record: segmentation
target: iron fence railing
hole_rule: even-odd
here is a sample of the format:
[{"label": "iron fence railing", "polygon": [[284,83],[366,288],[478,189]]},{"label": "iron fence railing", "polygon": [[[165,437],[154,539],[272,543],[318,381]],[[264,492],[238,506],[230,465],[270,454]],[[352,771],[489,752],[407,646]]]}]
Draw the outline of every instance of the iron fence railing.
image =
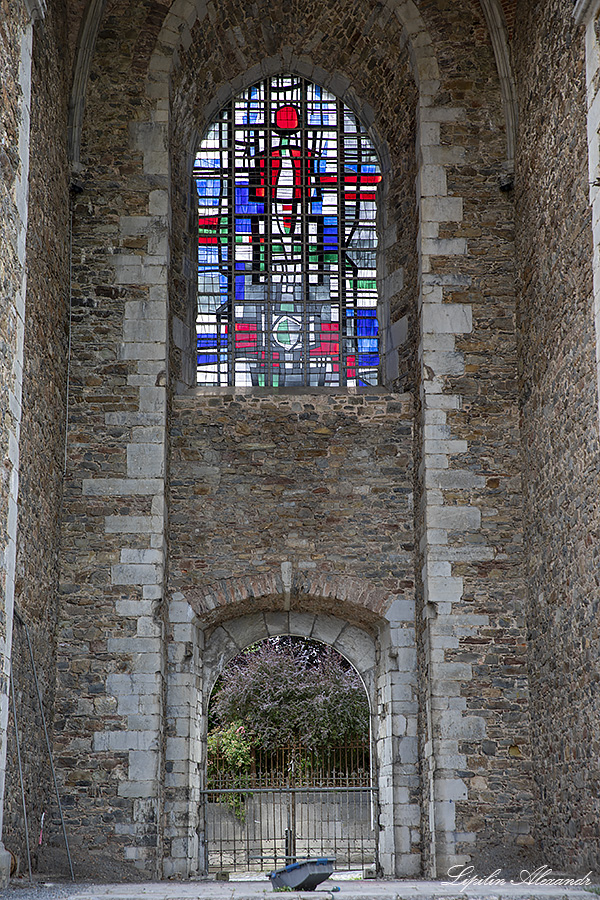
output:
[{"label": "iron fence railing", "polygon": [[233,872],[248,871],[269,871],[307,857],[335,857],[337,869],[359,869],[376,863],[377,847],[376,811],[377,791],[373,786],[347,787],[317,787],[229,789],[210,789],[203,792],[201,810],[201,864],[205,873],[224,870]]},{"label": "iron fence railing", "polygon": [[206,873],[222,870],[233,872],[248,871],[269,871],[303,858],[314,856],[336,858],[336,869],[353,869],[376,864],[377,848],[377,791],[372,782],[368,745],[357,743],[317,750],[296,746],[269,751],[253,750],[251,766],[245,771],[232,772],[225,758],[215,755],[209,760],[207,788],[202,792],[200,814],[200,866]]}]

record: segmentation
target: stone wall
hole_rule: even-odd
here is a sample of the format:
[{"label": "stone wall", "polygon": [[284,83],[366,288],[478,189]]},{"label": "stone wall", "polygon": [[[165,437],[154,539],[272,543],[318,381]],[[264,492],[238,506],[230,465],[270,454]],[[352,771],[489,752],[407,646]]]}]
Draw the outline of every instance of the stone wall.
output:
[{"label": "stone wall", "polygon": [[[84,193],[75,206],[74,369],[64,530],[62,640],[58,744],[74,822],[83,846],[114,855],[127,842],[126,855],[148,871],[159,871],[164,812],[161,775],[165,747],[180,739],[183,715],[163,727],[166,651],[179,663],[190,645],[195,665],[202,666],[195,624],[175,618],[167,628],[161,602],[166,539],[178,538],[170,548],[171,577],[192,582],[190,616],[209,616],[207,596],[227,605],[228,584],[242,606],[258,597],[275,607],[302,572],[302,597],[318,597],[321,612],[341,594],[349,616],[381,614],[389,593],[383,568],[400,551],[397,536],[383,542],[378,532],[368,545],[385,549],[360,560],[351,506],[341,504],[344,551],[333,560],[350,585],[360,582],[365,604],[349,600],[353,586],[333,592],[319,579],[326,576],[326,552],[322,561],[310,558],[311,547],[334,541],[318,498],[268,522],[287,554],[283,560],[253,540],[245,550],[236,534],[248,518],[248,531],[256,531],[256,505],[245,506],[243,490],[255,491],[254,462],[238,472],[240,494],[212,508],[220,531],[230,530],[236,553],[235,567],[214,537],[199,556],[194,535],[165,528],[166,385],[174,394],[192,383],[194,242],[191,237],[190,157],[212,116],[233,93],[270,72],[295,70],[341,96],[365,119],[381,157],[387,190],[381,217],[381,299],[390,305],[392,387],[416,385],[419,395],[415,472],[418,473],[419,621],[423,622],[423,701],[430,706],[432,730],[423,745],[434,749],[435,840],[445,865],[473,851],[496,846],[514,856],[528,837],[526,691],[523,646],[511,203],[498,187],[506,162],[502,99],[485,19],[477,3],[319,6],[318,15],[301,2],[248,16],[248,7],[131,3],[108,7],[100,30],[86,98],[82,153]],[[269,421],[268,398],[245,400],[235,426],[208,416],[226,401],[216,396],[202,401],[207,429],[258,429],[258,421]],[[297,469],[305,452],[326,453],[306,422],[290,412],[295,425],[276,453],[285,467],[289,440]],[[210,461],[192,460],[208,481],[191,517],[201,516],[213,485]],[[116,827],[100,839],[93,825],[103,807]],[[474,813],[490,788],[489,825]],[[172,483],[172,514],[188,515]],[[408,854],[414,837],[404,822],[403,849]],[[98,766],[86,783],[90,753]],[[299,564],[323,567],[317,578]],[[376,508],[359,507],[369,523]],[[247,569],[261,584],[247,587]]]},{"label": "stone wall", "polygon": [[161,597],[163,546],[163,505],[166,332],[165,252],[137,229],[166,221],[166,177],[144,171],[143,154],[131,139],[130,127],[144,114],[144,59],[161,4],[128,2],[109,7],[103,19],[85,95],[85,114],[78,180],[82,188],[73,205],[72,350],[67,455],[61,539],[61,569],[55,750],[75,859],[84,861],[88,871],[135,878],[135,863],[150,876],[160,874],[162,858],[162,711],[164,652]]},{"label": "stone wall", "polygon": [[538,835],[545,862],[560,869],[597,870],[599,865],[598,757],[600,744],[600,712],[597,695],[599,626],[598,622],[600,517],[598,498],[600,459],[592,280],[592,225],[589,201],[586,123],[585,46],[583,27],[576,27],[570,0],[519,3],[514,45],[520,106],[520,154],[517,172],[517,241],[519,304],[521,417],[526,524],[529,654]]},{"label": "stone wall", "polygon": [[[413,581],[412,464],[412,409],[409,395],[390,395],[381,390],[347,395],[325,392],[272,395],[223,390],[220,395],[198,392],[175,398],[171,424],[171,484],[169,504],[169,591],[182,591],[189,603],[198,598],[198,609],[211,617],[208,586],[240,577],[254,582],[290,563],[292,578],[309,579],[317,585],[322,575],[376,588],[392,602],[394,597],[412,596]],[[381,615],[387,611],[374,605],[373,614]],[[350,592],[348,602],[360,605]]]},{"label": "stone wall", "polygon": [[[302,2],[278,5],[277,11],[259,8],[250,16],[246,4],[233,0],[226,7],[214,6],[206,19],[203,7],[173,8],[162,27],[150,65],[148,91],[162,113],[169,103],[173,111],[164,137],[154,130],[154,141],[167,140],[170,152],[171,214],[169,241],[169,295],[173,324],[168,367],[175,386],[195,386],[195,264],[196,243],[189,238],[196,210],[192,205],[189,176],[197,144],[221,107],[236,93],[271,74],[293,73],[302,75],[343,99],[361,119],[379,155],[383,176],[382,202],[379,212],[379,252],[380,314],[383,343],[386,353],[386,383],[398,391],[414,388],[415,366],[417,255],[418,220],[414,192],[417,164],[415,153],[417,92],[408,48],[399,23],[390,10],[368,3],[359,8],[348,3],[323,4],[317,9]],[[153,150],[149,142],[150,122],[140,126],[147,151]],[[182,38],[186,52],[177,43]]]},{"label": "stone wall", "polygon": [[379,786],[379,861],[384,873],[408,876],[420,873],[419,789],[416,744],[417,687],[414,624],[414,552],[413,539],[412,398],[376,389],[347,393],[302,390],[281,392],[217,389],[191,392],[174,400],[170,431],[169,558],[168,590],[171,601],[167,719],[167,872],[182,873],[189,867],[190,848],[197,846],[197,812],[204,775],[206,715],[211,690],[226,661],[248,645],[269,635],[290,633],[327,642],[348,658],[361,674],[371,703],[375,778]]},{"label": "stone wall", "polygon": [[[19,509],[15,600],[29,628],[47,723],[51,728],[54,702],[58,560],[63,465],[68,330],[68,228],[69,206],[66,146],[67,80],[62,52],[66,39],[63,12],[53,6],[34,28],[32,63],[32,91],[37,101],[32,106],[30,141],[27,292],[24,340],[24,380],[20,455],[27,463],[22,467],[19,484]],[[46,810],[45,839],[52,837],[52,821],[57,812],[49,769],[48,754],[24,629],[15,623],[12,666],[15,682],[22,758],[32,850],[36,853],[42,813]],[[20,791],[14,733],[9,733],[9,758],[5,820],[5,842],[20,858],[22,871],[26,865]],[[44,866],[43,858],[35,859],[36,864]]]},{"label": "stone wall", "polygon": [[419,554],[417,599],[422,725],[423,838],[427,872],[441,875],[468,855],[480,871],[495,865],[518,870],[532,843],[529,727],[524,617],[514,275],[514,212],[511,194],[500,189],[507,162],[508,146],[493,49],[480,4],[420,4],[420,10],[434,45],[439,81],[429,104],[421,105],[418,118],[424,158],[438,163],[417,182],[421,225],[420,334],[416,456],[415,466],[421,477],[417,488],[416,523]]},{"label": "stone wall", "polygon": [[[0,307],[0,410],[0,453],[3,460],[0,483],[0,803],[3,803],[7,746],[6,742],[9,706],[9,685],[16,546],[16,508],[18,492],[19,441],[25,274],[25,257],[24,248],[27,217],[25,184],[27,163],[21,159],[20,145],[28,112],[28,104],[24,107],[22,84],[30,59],[22,60],[23,48],[27,56],[27,42],[23,41],[27,20],[24,4],[3,2],[0,8],[2,23],[0,30],[0,84],[2,88],[2,114],[0,126],[0,274],[2,281],[3,301]],[[7,876],[2,871],[7,862],[0,857],[0,886]],[[2,828],[0,824],[0,851],[2,851]]]},{"label": "stone wall", "polygon": [[[0,200],[1,273],[8,302],[0,312],[0,379],[2,394],[0,533],[6,601],[0,621],[3,656],[9,647],[13,588],[31,629],[51,719],[59,517],[61,550],[55,747],[76,858],[128,874],[127,861],[148,875],[190,873],[196,848],[189,809],[201,770],[203,646],[225,623],[258,613],[267,632],[307,609],[324,633],[333,612],[377,638],[377,652],[395,661],[377,671],[384,733],[398,819],[385,858],[400,854],[407,874],[421,850],[429,874],[469,855],[480,868],[538,859],[562,868],[598,866],[597,725],[598,471],[597,345],[592,302],[592,222],[589,210],[583,29],[573,22],[571,0],[480,2],[304,3],[244,4],[132,0],[104,6],[85,92],[79,196],[74,201],[73,332],[66,484],[60,511],[65,400],[68,210],[65,152],[68,62],[86,3],[53,3],[34,40],[30,210],[27,228],[28,143],[28,28],[21,4],[0,4],[0,60],[3,94]],[[380,222],[380,284],[386,336],[388,392],[270,396],[239,392],[185,393],[193,383],[194,251],[190,158],[212,116],[239,88],[286,69],[322,83],[361,114],[381,155],[385,189]],[[521,110],[516,191],[504,191],[508,160],[501,83],[483,10],[502,6],[511,36]],[[21,633],[17,629],[14,660],[29,774],[40,756],[40,726]],[[414,624],[419,631],[422,780],[417,778]],[[11,774],[5,826],[20,847],[19,800]],[[0,674],[0,735],[7,717],[7,661]],[[35,828],[49,799],[45,786],[30,800]],[[23,467],[17,548],[16,510],[19,445]],[[536,779],[537,834],[532,834],[532,764]],[[28,306],[24,311],[25,245],[28,253]],[[528,714],[529,686],[533,696],[533,745]],[[169,604],[162,591],[169,557]],[[572,709],[573,727],[563,727],[565,709]],[[21,425],[21,371],[25,376]]]}]

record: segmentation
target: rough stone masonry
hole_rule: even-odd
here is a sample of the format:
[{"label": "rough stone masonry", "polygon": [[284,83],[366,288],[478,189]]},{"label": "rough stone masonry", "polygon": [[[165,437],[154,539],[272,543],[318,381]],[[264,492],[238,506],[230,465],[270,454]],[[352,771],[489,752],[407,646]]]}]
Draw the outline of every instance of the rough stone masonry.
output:
[{"label": "rough stone masonry", "polygon": [[[338,648],[361,674],[371,705],[380,871],[387,876],[442,876],[452,864],[509,870],[545,864],[577,876],[600,867],[598,789],[599,418],[598,17],[598,0],[357,0],[311,4],[304,0],[123,0],[0,0],[0,449],[0,808],[0,878],[8,878],[6,846],[26,865],[26,842],[16,750],[19,737],[34,866],[53,873],[66,866],[25,625],[31,642],[76,872],[101,877],[190,877],[201,868],[202,829],[197,805],[205,779],[207,706],[213,684],[227,661],[251,642],[282,633],[311,637]],[[194,154],[210,123],[232,97],[271,74],[298,74],[338,96],[360,118],[379,157],[377,293],[383,352],[379,387],[355,391],[275,391],[196,387],[197,221],[191,174]],[[44,812],[44,843],[34,848]]]}]

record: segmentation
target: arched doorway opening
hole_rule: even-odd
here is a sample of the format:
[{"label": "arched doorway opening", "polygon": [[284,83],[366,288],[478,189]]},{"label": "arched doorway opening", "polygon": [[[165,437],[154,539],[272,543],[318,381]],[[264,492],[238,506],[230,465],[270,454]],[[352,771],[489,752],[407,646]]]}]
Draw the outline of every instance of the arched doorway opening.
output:
[{"label": "arched doorway opening", "polygon": [[332,857],[338,870],[362,870],[377,866],[377,790],[374,782],[371,748],[371,714],[369,698],[360,674],[344,656],[327,644],[297,636],[283,635],[260,640],[233,657],[220,673],[209,700],[206,778],[200,812],[204,856],[200,863],[205,872],[267,872],[309,857]]}]

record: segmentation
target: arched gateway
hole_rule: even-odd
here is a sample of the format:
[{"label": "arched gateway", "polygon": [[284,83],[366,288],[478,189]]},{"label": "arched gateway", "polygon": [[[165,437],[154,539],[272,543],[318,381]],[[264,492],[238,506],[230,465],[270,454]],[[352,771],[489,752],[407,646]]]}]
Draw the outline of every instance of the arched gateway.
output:
[{"label": "arched gateway", "polygon": [[379,831],[378,801],[371,750],[371,710],[363,681],[354,667],[328,644],[283,634],[252,643],[224,667],[209,701],[206,777],[201,799],[199,828],[202,871],[207,874],[223,871],[265,873],[308,858],[331,858],[336,871],[376,869]]},{"label": "arched gateway", "polygon": [[[416,744],[417,716],[414,634],[412,603],[395,604],[394,623],[369,615],[370,624],[362,627],[330,614],[289,610],[263,611],[226,619],[204,629],[194,627],[198,649],[191,650],[191,657],[198,660],[197,695],[178,696],[181,709],[197,710],[197,717],[189,721],[189,750],[179,741],[180,752],[192,755],[189,777],[190,801],[187,811],[187,827],[179,831],[182,842],[197,859],[189,861],[200,869],[235,867],[235,843],[245,839],[243,854],[257,854],[259,850],[247,851],[251,840],[266,853],[273,853],[273,843],[260,842],[261,835],[237,825],[230,814],[228,824],[223,825],[224,815],[215,815],[214,786],[206,783],[206,744],[208,707],[215,682],[229,662],[250,644],[278,635],[289,635],[321,642],[333,648],[350,663],[360,676],[369,702],[371,741],[371,780],[357,787],[352,814],[363,817],[371,837],[358,838],[352,848],[347,841],[348,868],[359,859],[366,864],[372,861],[382,874],[395,874],[399,869],[407,874],[418,874],[419,854],[402,855],[398,843],[398,815],[407,823],[419,821],[419,808],[414,789],[418,783]],[[322,846],[333,840],[327,824],[317,825],[307,820],[303,825]],[[271,791],[266,799],[281,812],[291,800],[289,790]],[[285,852],[287,823],[280,820],[281,840]],[[182,759],[167,761],[167,766],[173,770],[185,764]],[[187,603],[178,600],[182,619],[186,614]],[[391,643],[403,645],[403,658],[399,659],[397,647]],[[324,818],[330,815],[320,795]],[[297,791],[299,804],[306,801],[305,795]],[[238,868],[248,861],[238,855]],[[179,731],[185,730],[185,723],[179,722]]]}]

